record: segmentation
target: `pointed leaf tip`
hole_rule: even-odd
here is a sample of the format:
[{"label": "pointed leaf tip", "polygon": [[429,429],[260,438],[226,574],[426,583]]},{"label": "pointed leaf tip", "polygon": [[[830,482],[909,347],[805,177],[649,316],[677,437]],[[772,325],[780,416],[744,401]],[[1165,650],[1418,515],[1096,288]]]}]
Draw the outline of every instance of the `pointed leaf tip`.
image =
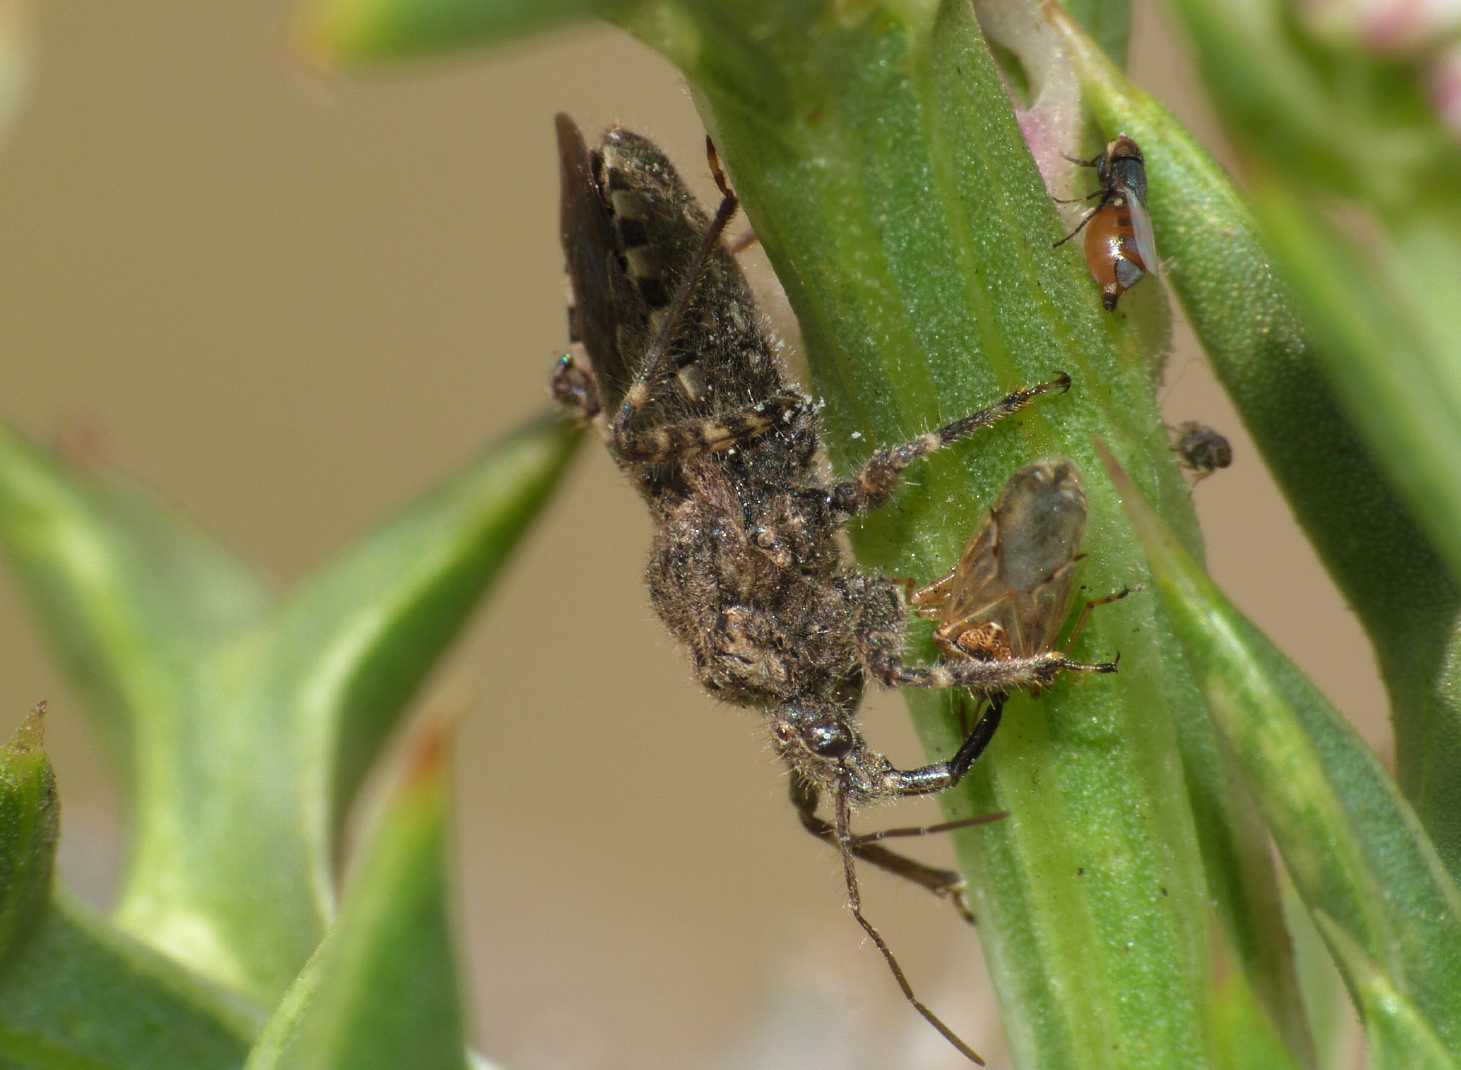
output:
[{"label": "pointed leaf tip", "polygon": [[459,1070],[467,1065],[464,1019],[448,906],[447,863],[447,793],[443,775],[452,737],[447,724],[436,723],[424,731],[347,894],[341,915],[279,1006],[248,1060],[247,1070],[348,1066],[362,1070],[402,1066]]},{"label": "pointed leaf tip", "polygon": [[455,734],[455,725],[451,722],[439,720],[429,725],[420,735],[409,758],[404,784],[411,788],[424,787],[441,779],[449,763],[451,750]]},{"label": "pointed leaf tip", "polygon": [[8,749],[16,753],[25,753],[44,749],[45,736],[44,719],[48,709],[48,702],[43,699],[37,702],[7,745]]},{"label": "pointed leaf tip", "polygon": [[34,707],[8,742],[0,750],[0,969],[35,928],[49,901],[54,864],[55,846],[59,836],[59,813],[54,775],[44,749],[44,701]]},{"label": "pointed leaf tip", "polygon": [[1437,1035],[1424,1015],[1382,966],[1366,955],[1346,930],[1323,910],[1313,912],[1314,921],[1351,981],[1364,1023],[1370,1070],[1461,1070],[1461,1058]]}]

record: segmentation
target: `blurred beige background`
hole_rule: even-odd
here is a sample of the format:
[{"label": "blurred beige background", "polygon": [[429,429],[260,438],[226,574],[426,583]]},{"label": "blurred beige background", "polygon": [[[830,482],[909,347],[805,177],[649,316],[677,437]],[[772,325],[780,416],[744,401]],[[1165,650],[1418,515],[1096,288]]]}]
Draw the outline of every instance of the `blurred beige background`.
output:
[{"label": "blurred beige background", "polygon": [[[0,155],[0,415],[38,439],[81,442],[287,588],[383,517],[545,404],[546,373],[565,336],[551,113],[567,109],[591,132],[616,119],[655,135],[704,187],[698,123],[682,85],[665,63],[615,31],[583,29],[489,54],[400,67],[366,79],[332,79],[300,66],[282,47],[291,2],[102,4],[49,0],[34,13],[39,60],[32,92]],[[798,830],[757,719],[706,700],[650,611],[637,578],[648,535],[641,507],[598,448],[589,450],[432,690],[441,700],[473,706],[458,757],[459,897],[480,1047],[507,1067],[843,1067],[964,1065],[908,1010],[845,911],[837,859]],[[1169,419],[1202,418],[1232,435],[1238,460],[1197,493],[1214,575],[1386,753],[1389,745],[1372,658],[1352,618],[1322,573],[1193,347],[1178,346],[1164,396]],[[64,805],[63,878],[102,904],[114,885],[121,835],[113,780],[7,575],[0,574],[0,671],[9,723],[44,695]],[[987,989],[974,933],[916,888],[870,874],[865,900],[924,996],[974,1045],[997,1057],[1003,1044],[988,1000],[971,1006],[967,994]],[[1134,49],[1136,76],[1212,139],[1213,127],[1191,91],[1187,58],[1151,9],[1141,7]],[[911,761],[917,750],[897,700],[881,696],[865,712],[877,741]],[[544,766],[561,772],[561,785],[536,782]],[[928,858],[947,858],[947,844],[925,844]]]}]

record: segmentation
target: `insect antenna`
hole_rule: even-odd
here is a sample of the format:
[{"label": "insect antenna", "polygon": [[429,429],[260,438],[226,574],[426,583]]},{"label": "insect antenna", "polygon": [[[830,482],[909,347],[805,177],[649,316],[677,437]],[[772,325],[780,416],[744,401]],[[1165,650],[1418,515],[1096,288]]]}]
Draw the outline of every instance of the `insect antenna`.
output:
[{"label": "insect antenna", "polygon": [[671,372],[666,359],[675,333],[693,298],[703,270],[713,250],[719,245],[722,234],[738,209],[739,199],[726,180],[713,144],[707,136],[707,155],[714,180],[724,196],[681,280],[673,299],[660,323],[659,331],[648,348],[637,383],[627,392],[613,423],[613,433],[621,434],[636,411],[649,401],[653,385]]},{"label": "insect antenna", "polygon": [[879,950],[893,975],[905,998],[921,1016],[957,1050],[973,1063],[984,1067],[985,1061],[916,996],[902,969],[884,938],[862,913],[860,893],[852,847],[853,837],[850,832],[851,804],[846,785],[840,785],[835,795],[836,836],[842,858],[849,905],[855,919]]},{"label": "insect antenna", "polygon": [[885,839],[906,838],[940,834],[994,823],[1010,817],[1009,811],[997,811],[991,813],[926,825],[916,826],[900,826],[854,835],[849,839],[849,846],[853,848],[874,844]]}]

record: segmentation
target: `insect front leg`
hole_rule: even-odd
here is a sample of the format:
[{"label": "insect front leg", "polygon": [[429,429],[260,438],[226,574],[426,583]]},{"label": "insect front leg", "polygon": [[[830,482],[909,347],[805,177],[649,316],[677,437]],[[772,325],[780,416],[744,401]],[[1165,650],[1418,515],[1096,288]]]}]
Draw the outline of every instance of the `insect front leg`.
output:
[{"label": "insect front leg", "polygon": [[968,437],[1019,411],[1046,394],[1067,391],[1071,384],[1070,376],[1061,371],[1052,381],[1013,391],[995,404],[906,443],[876,452],[866,463],[856,477],[836,484],[831,492],[831,502],[834,509],[848,516],[854,516],[883,504],[900,483],[903,473],[910,465],[936,451]]},{"label": "insect front leg", "polygon": [[982,755],[994,736],[1001,722],[1005,696],[998,694],[991,696],[989,706],[954,755],[946,761],[934,763],[908,770],[889,768],[882,774],[878,788],[879,796],[886,798],[906,798],[940,793],[958,784]]},{"label": "insect front leg", "polygon": [[1048,686],[1063,672],[1116,673],[1117,663],[1081,663],[1058,651],[1046,651],[1024,657],[990,660],[965,657],[927,666],[908,665],[904,659],[905,617],[893,587],[885,583],[867,592],[857,614],[856,639],[859,656],[870,673],[886,686],[943,689],[961,687],[986,696]]},{"label": "insect front leg", "polygon": [[[1052,244],[1052,248],[1057,248],[1072,239],[1083,230],[1100,211],[1104,204],[1085,214],[1076,227],[1060,239]],[[1100,193],[1106,192],[1101,189]]]}]

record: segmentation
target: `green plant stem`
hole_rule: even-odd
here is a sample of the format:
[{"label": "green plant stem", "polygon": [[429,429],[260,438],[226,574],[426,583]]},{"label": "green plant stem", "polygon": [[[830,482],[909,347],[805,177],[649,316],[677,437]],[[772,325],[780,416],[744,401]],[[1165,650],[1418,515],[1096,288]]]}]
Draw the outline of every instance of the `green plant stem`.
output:
[{"label": "green plant stem", "polygon": [[[696,85],[704,115],[799,317],[816,387],[825,395],[830,447],[838,469],[849,471],[876,446],[893,444],[990,401],[1010,387],[1069,371],[1076,387],[916,471],[910,487],[853,533],[861,559],[890,573],[928,579],[948,568],[1002,481],[1017,467],[1041,455],[1066,454],[1083,466],[1092,509],[1085,583],[1094,595],[1142,580],[1142,560],[1090,450],[1093,429],[1111,435],[1177,524],[1196,540],[1186,493],[1171,463],[1144,363],[1119,356],[1120,322],[1104,315],[1076,253],[1050,248],[1062,232],[1021,138],[970,9],[952,3],[873,6],[839,15],[819,5],[739,5],[733,17],[714,4],[667,5],[631,27],[684,64]],[[1121,677],[1059,686],[1037,704],[1016,698],[990,754],[963,790],[946,798],[952,813],[1010,810],[1013,818],[960,840],[961,861],[972,882],[984,945],[1018,1063],[1034,1066],[1202,1065],[1208,1057],[1204,1018],[1209,992],[1209,900],[1169,702],[1183,688],[1183,665],[1162,642],[1166,630],[1150,601],[1137,598],[1099,613],[1079,654],[1122,652]],[[958,741],[956,705],[949,696],[917,695],[910,699],[931,754],[946,758]],[[742,74],[753,51],[761,73],[750,83]]]}]

